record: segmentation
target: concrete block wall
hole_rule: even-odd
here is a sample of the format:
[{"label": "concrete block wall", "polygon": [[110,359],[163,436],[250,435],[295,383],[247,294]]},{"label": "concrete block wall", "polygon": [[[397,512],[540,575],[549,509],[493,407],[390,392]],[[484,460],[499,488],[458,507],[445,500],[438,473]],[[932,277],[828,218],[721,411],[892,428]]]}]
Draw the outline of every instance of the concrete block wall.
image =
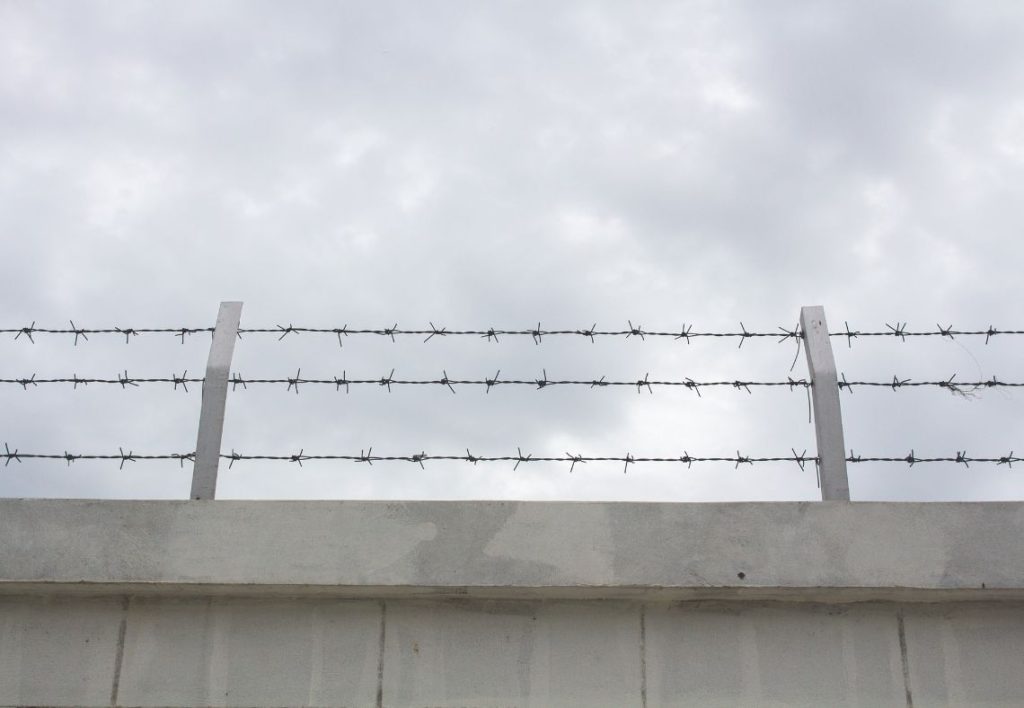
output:
[{"label": "concrete block wall", "polygon": [[172,597],[114,598],[17,596],[0,599],[0,705],[253,706],[627,706],[865,706],[1015,706],[1024,703],[1024,605],[1013,603],[874,604],[828,605],[793,603],[639,603],[631,601],[359,600],[326,598]]},{"label": "concrete block wall", "polygon": [[[782,706],[1019,706],[1024,702],[1024,567],[1019,541],[1024,504],[761,504],[689,505],[460,503],[199,503],[0,500],[0,678],[0,705],[173,706]],[[889,539],[867,554],[867,541]]]}]

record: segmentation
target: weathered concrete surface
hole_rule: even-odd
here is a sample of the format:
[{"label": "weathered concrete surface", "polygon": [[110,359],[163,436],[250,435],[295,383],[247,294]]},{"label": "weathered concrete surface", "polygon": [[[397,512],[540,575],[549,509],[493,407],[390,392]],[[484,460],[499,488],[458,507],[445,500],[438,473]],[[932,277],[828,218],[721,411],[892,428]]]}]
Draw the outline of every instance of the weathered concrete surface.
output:
[{"label": "weathered concrete surface", "polygon": [[918,607],[904,613],[905,631],[908,649],[909,681],[916,708],[928,708],[942,706],[1024,706],[1024,606],[1013,604],[997,606],[967,604],[951,606]]},{"label": "weathered concrete surface", "polygon": [[251,706],[322,705],[374,705],[378,687],[382,611],[380,602],[320,602],[277,600],[182,598],[132,598],[127,611],[122,665],[117,693],[119,703],[127,705],[240,705]]},{"label": "weathered concrete surface", "polygon": [[119,633],[124,601],[120,598],[25,598],[1,597],[0,602],[0,705],[110,705],[114,669],[118,662]]},{"label": "weathered concrete surface", "polygon": [[1024,704],[1024,674],[1020,648],[1024,642],[1024,603],[996,603],[818,605],[805,603],[640,603],[629,601],[386,600],[373,602],[333,598],[67,598],[12,596],[0,599],[0,705],[151,706],[375,706],[436,708],[533,706],[751,708],[764,706],[898,708],[1018,706]]},{"label": "weathered concrete surface", "polygon": [[307,592],[376,597],[418,594],[661,599],[794,598],[804,600],[865,600],[1024,599],[1024,503],[854,503],[638,504],[634,503],[113,501],[0,500],[0,592],[41,592],[57,584],[96,592],[299,593]]},{"label": "weathered concrete surface", "polygon": [[1024,504],[960,504],[625,504],[476,502],[160,502],[0,500],[0,705],[462,706],[861,706],[1024,706]]}]

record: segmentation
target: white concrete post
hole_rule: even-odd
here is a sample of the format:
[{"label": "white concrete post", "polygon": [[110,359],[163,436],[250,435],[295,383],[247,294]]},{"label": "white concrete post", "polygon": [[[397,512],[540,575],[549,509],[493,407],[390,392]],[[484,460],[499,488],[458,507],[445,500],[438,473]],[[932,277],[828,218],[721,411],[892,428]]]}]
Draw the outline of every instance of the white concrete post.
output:
[{"label": "white concrete post", "polygon": [[809,371],[812,384],[811,393],[812,397],[822,500],[835,500],[850,501],[837,372],[823,306],[802,307],[800,319]]},{"label": "white concrete post", "polygon": [[202,393],[201,409],[190,498],[194,500],[215,498],[218,468],[221,448],[229,371],[240,320],[242,302],[221,302],[211,345]]}]

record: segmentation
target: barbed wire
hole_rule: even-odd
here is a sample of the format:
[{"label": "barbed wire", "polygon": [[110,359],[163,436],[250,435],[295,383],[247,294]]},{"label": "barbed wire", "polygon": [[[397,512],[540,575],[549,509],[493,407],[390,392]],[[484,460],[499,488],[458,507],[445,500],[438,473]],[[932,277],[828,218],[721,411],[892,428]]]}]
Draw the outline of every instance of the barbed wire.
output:
[{"label": "barbed wire", "polygon": [[[770,331],[748,331],[741,321],[739,331],[693,331],[693,325],[683,324],[679,330],[646,329],[627,320],[627,328],[598,330],[596,322],[588,328],[543,329],[539,321],[535,328],[499,328],[451,329],[429,323],[430,328],[400,329],[397,323],[389,327],[370,328],[328,327],[308,327],[289,324],[270,327],[238,328],[238,337],[247,334],[272,334],[280,341],[289,335],[306,333],[336,335],[340,347],[344,337],[364,335],[387,337],[394,341],[400,336],[426,337],[422,341],[428,342],[436,337],[471,336],[497,342],[503,337],[530,337],[539,345],[545,337],[569,336],[586,338],[593,342],[598,338],[616,337],[645,339],[649,338],[669,338],[687,341],[702,338],[736,338],[741,348],[746,339],[775,338],[778,342],[803,339],[803,334],[798,325],[792,329],[780,326]],[[34,321],[28,326],[0,329],[0,334],[13,334],[15,340],[24,336],[32,343],[36,334],[73,335],[75,345],[82,339],[88,341],[89,335],[124,335],[126,344],[140,334],[173,334],[184,343],[185,337],[198,333],[214,333],[213,327],[128,327],[80,328],[70,321],[70,328],[36,327]],[[830,333],[831,337],[846,337],[849,346],[856,337],[890,337],[906,341],[906,337],[933,337],[984,336],[986,345],[994,335],[1024,335],[1024,329],[1001,330],[991,325],[983,329],[954,329],[952,325],[946,327],[936,324],[936,330],[908,331],[906,322],[892,324],[885,323],[886,330],[872,331],[851,330],[848,323],[844,321],[844,330]]]},{"label": "barbed wire", "polygon": [[[301,464],[306,461],[346,461],[371,464],[375,462],[407,462],[417,464],[424,469],[427,461],[460,461],[475,464],[482,463],[514,462],[514,471],[523,463],[569,463],[571,473],[577,464],[596,462],[610,462],[623,463],[623,472],[628,471],[629,465],[640,463],[663,463],[684,464],[689,468],[695,463],[732,463],[736,469],[742,464],[794,462],[803,470],[808,462],[818,464],[819,458],[791,449],[792,456],[747,456],[737,450],[735,456],[706,456],[692,455],[686,451],[676,456],[635,456],[628,452],[623,456],[601,456],[583,455],[567,452],[563,455],[544,455],[524,454],[519,447],[515,455],[474,455],[467,447],[465,455],[415,453],[411,454],[374,454],[372,447],[357,454],[306,454],[303,448],[296,454],[272,455],[255,455],[238,453],[233,449],[230,454],[220,454],[220,458],[229,461],[229,469],[238,461],[281,461]],[[5,458],[5,467],[13,461],[20,463],[27,459],[43,459],[64,460],[68,465],[79,460],[119,460],[119,468],[123,469],[125,463],[143,460],[177,460],[182,467],[186,460],[194,461],[196,453],[139,454],[119,448],[118,454],[81,454],[64,451],[60,453],[25,453],[16,448],[12,451],[6,442],[0,457]],[[916,464],[943,463],[963,464],[966,468],[972,463],[986,463],[1009,466],[1024,459],[1011,452],[1004,456],[970,457],[966,451],[956,451],[955,456],[918,457],[912,448],[909,454],[902,456],[870,456],[856,455],[852,449],[846,460],[850,464],[869,463],[905,463],[912,467]]]},{"label": "barbed wire", "polygon": [[865,331],[851,330],[848,323],[844,321],[844,331],[830,333],[831,337],[847,337],[848,347],[852,346],[852,340],[861,337],[891,337],[906,341],[906,337],[930,337],[934,336],[954,338],[958,336],[984,336],[986,346],[992,337],[999,335],[1019,335],[1024,334],[1024,330],[1000,330],[990,325],[985,330],[954,330],[952,324],[946,327],[936,324],[936,331],[906,331],[907,323],[898,321],[894,324],[885,323],[886,331]]},{"label": "barbed wire", "polygon": [[70,377],[48,378],[36,378],[35,373],[30,377],[0,379],[0,384],[17,384],[27,390],[29,386],[37,386],[41,384],[72,384],[75,389],[80,385],[96,384],[119,385],[123,388],[130,386],[137,387],[141,384],[150,384],[154,383],[167,384],[173,384],[175,391],[179,385],[188,393],[188,384],[204,383],[206,378],[187,378],[187,370],[180,376],[172,375],[168,377],[130,377],[125,369],[124,374],[118,374],[116,378],[102,378],[78,377],[76,373]]},{"label": "barbed wire", "polygon": [[356,335],[372,335],[389,337],[393,342],[397,336],[426,336],[422,342],[428,342],[435,337],[458,336],[472,336],[500,343],[500,337],[531,337],[535,344],[540,344],[544,337],[575,336],[586,338],[593,342],[599,337],[636,337],[640,339],[666,337],[688,342],[693,338],[711,337],[724,338],[739,338],[741,348],[744,341],[751,338],[775,338],[779,342],[802,339],[798,325],[792,329],[777,326],[776,331],[748,331],[741,321],[739,332],[693,331],[692,326],[684,323],[678,331],[648,330],[627,320],[628,328],[612,330],[598,330],[596,322],[588,328],[572,329],[543,329],[540,322],[533,328],[520,329],[498,328],[452,330],[429,323],[431,329],[400,329],[396,322],[392,327],[374,328],[349,328],[348,326],[327,328],[303,327],[277,325],[273,328],[240,328],[238,333],[275,334],[280,341],[290,334],[312,333],[336,335],[341,346],[343,336]]},{"label": "barbed wire", "polygon": [[21,464],[22,459],[61,459],[67,462],[68,466],[73,462],[79,460],[120,460],[119,469],[123,469],[125,462],[134,462],[140,460],[179,460],[179,465],[183,467],[185,461],[195,461],[195,452],[155,454],[136,454],[130,450],[127,454],[120,446],[118,454],[76,454],[65,451],[59,454],[53,453],[22,453],[16,447],[13,452],[5,442],[4,452],[0,454],[5,460],[4,467],[8,466],[12,460]]},{"label": "barbed wire", "polygon": [[[455,386],[469,386],[484,387],[488,393],[496,386],[526,386],[541,389],[558,386],[571,386],[592,388],[613,387],[635,387],[639,393],[646,389],[652,394],[654,387],[684,387],[700,395],[701,388],[728,387],[752,393],[752,388],[786,388],[790,390],[812,387],[812,382],[802,378],[772,381],[754,380],[710,380],[700,381],[689,378],[678,380],[651,380],[646,373],[643,378],[628,380],[609,380],[603,375],[595,379],[549,379],[545,368],[540,379],[502,378],[500,369],[493,377],[478,379],[451,378],[444,369],[441,377],[432,379],[395,379],[395,370],[384,376],[372,378],[349,378],[346,373],[328,378],[302,378],[300,367],[294,377],[272,378],[246,378],[236,372],[227,379],[235,391],[239,385],[245,390],[250,385],[286,385],[286,390],[298,393],[301,385],[325,385],[349,391],[351,386],[379,386],[390,391],[392,386],[442,386],[456,394]],[[0,378],[0,384],[20,385],[23,389],[48,384],[70,384],[75,388],[91,384],[129,386],[137,387],[141,384],[172,384],[175,391],[180,386],[188,393],[188,384],[203,384],[205,377],[188,377],[187,369],[183,374],[166,377],[131,377],[126,370],[114,378],[80,377],[75,374],[69,377],[36,378],[36,374],[18,378]],[[985,381],[957,382],[955,374],[944,380],[920,381],[895,376],[885,381],[849,381],[843,373],[838,383],[839,389],[852,393],[855,387],[886,388],[894,391],[902,388],[939,387],[962,395],[989,388],[1011,388],[1024,387],[1024,382],[1001,381],[995,376]]]},{"label": "barbed wire", "polygon": [[74,335],[73,344],[77,346],[79,339],[89,340],[88,335],[117,335],[125,337],[125,343],[129,343],[132,337],[136,337],[142,334],[171,334],[180,338],[183,344],[185,336],[203,332],[214,333],[214,327],[158,327],[136,328],[131,327],[87,328],[79,328],[70,320],[71,328],[36,328],[34,320],[31,325],[25,327],[0,329],[0,334],[13,333],[15,341],[24,335],[33,344],[35,334],[67,335]]}]

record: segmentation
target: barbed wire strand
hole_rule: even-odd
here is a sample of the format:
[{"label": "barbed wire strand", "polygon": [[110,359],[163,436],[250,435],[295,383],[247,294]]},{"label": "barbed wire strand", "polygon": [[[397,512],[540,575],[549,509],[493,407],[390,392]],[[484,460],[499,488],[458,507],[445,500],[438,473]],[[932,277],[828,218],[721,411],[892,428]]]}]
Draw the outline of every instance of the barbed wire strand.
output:
[{"label": "barbed wire strand", "polygon": [[[802,339],[803,335],[798,326],[791,329],[779,326],[771,331],[749,331],[741,321],[739,331],[693,331],[693,325],[683,324],[679,330],[648,330],[629,321],[624,329],[598,330],[596,322],[590,328],[568,329],[542,329],[540,321],[534,329],[499,328],[451,329],[429,322],[430,328],[399,329],[397,322],[390,327],[370,328],[329,327],[308,327],[289,324],[270,327],[238,328],[238,337],[247,334],[272,334],[280,341],[290,335],[306,333],[336,335],[340,347],[345,337],[364,335],[389,337],[393,342],[400,336],[425,337],[422,342],[428,342],[436,337],[471,336],[497,342],[503,337],[530,337],[539,345],[545,337],[574,336],[586,338],[593,342],[599,337],[622,337],[627,339],[668,338],[687,341],[702,338],[738,338],[740,348],[747,339],[774,338],[779,342]],[[34,320],[28,327],[0,328],[0,334],[13,334],[15,340],[24,337],[33,344],[35,334],[58,335],[73,335],[76,347],[80,338],[88,341],[88,335],[123,335],[127,344],[134,337],[144,334],[170,334],[181,339],[199,333],[213,333],[213,327],[126,327],[82,328],[70,321],[70,328],[37,327]],[[986,344],[996,335],[1024,335],[1024,329],[999,329],[991,325],[983,329],[954,329],[952,325],[944,327],[937,324],[935,330],[908,331],[906,321],[893,324],[886,323],[884,330],[869,331],[853,330],[844,321],[844,330],[829,333],[833,337],[845,337],[849,346],[855,338],[886,337],[906,341],[906,337],[933,337],[984,336]]]},{"label": "barbed wire strand", "polygon": [[[524,463],[569,463],[571,473],[577,464],[596,462],[610,462],[623,463],[623,473],[628,472],[629,465],[640,463],[665,463],[684,464],[689,468],[695,463],[732,463],[736,469],[742,464],[794,462],[803,470],[808,462],[818,464],[819,458],[791,450],[792,456],[749,456],[737,451],[735,456],[696,456],[686,452],[677,456],[635,456],[628,452],[623,456],[601,456],[583,455],[566,452],[564,456],[524,454],[518,447],[516,455],[474,455],[467,447],[465,455],[416,453],[399,455],[373,454],[372,446],[358,454],[306,454],[303,448],[296,454],[275,455],[263,454],[254,455],[238,453],[233,449],[230,454],[220,454],[221,459],[229,460],[229,469],[236,461],[283,461],[301,464],[311,460],[335,460],[372,464],[376,462],[409,462],[425,467],[424,463],[430,461],[461,461],[476,464],[480,463],[515,462],[514,470]],[[119,448],[118,454],[71,453],[66,450],[60,453],[26,453],[5,443],[0,457],[5,458],[5,467],[13,461],[20,463],[28,459],[43,459],[64,460],[68,465],[79,460],[117,460],[123,470],[124,463],[142,460],[177,460],[181,465],[194,459],[196,453],[139,454]],[[970,463],[992,463],[1011,467],[1014,462],[1024,461],[1012,451],[1007,455],[983,457],[969,457],[966,451],[956,451],[955,456],[918,457],[912,448],[909,454],[901,456],[870,456],[856,455],[852,449],[846,461],[852,464],[867,463],[905,463],[912,467],[917,464],[942,463],[962,464],[969,468]]]},{"label": "barbed wire strand", "polygon": [[[328,378],[303,378],[299,368],[294,377],[272,378],[246,378],[235,372],[227,379],[235,391],[239,385],[245,390],[250,385],[286,385],[286,390],[299,393],[301,385],[325,385],[349,391],[351,386],[379,386],[391,391],[391,386],[442,386],[457,394],[456,386],[484,387],[488,393],[496,386],[529,386],[538,390],[556,386],[572,386],[593,388],[614,387],[636,387],[638,394],[646,390],[652,394],[654,387],[685,387],[700,395],[701,388],[728,387],[752,393],[752,388],[787,388],[791,390],[812,387],[812,382],[802,378],[770,381],[758,380],[696,380],[689,378],[678,380],[652,380],[647,373],[643,378],[630,380],[609,380],[603,375],[595,379],[551,379],[544,368],[541,379],[500,378],[500,369],[494,376],[481,379],[451,378],[444,369],[441,377],[434,379],[395,379],[395,369],[385,376],[370,378],[347,378],[347,372]],[[0,378],[0,384],[18,385],[24,389],[51,384],[70,384],[75,388],[92,384],[138,387],[142,384],[172,384],[175,391],[180,386],[189,393],[188,384],[202,384],[206,379],[199,377],[188,377],[188,372],[167,377],[131,377],[126,370],[113,378],[81,377],[77,375],[38,379],[35,373],[28,377]],[[991,388],[1024,388],[1024,382],[1001,381],[995,376],[987,380],[958,382],[955,374],[944,380],[918,381],[894,375],[891,380],[880,381],[848,380],[843,373],[838,383],[839,390],[852,393],[856,387],[883,388],[895,391],[905,388],[938,387],[960,394]]]}]

